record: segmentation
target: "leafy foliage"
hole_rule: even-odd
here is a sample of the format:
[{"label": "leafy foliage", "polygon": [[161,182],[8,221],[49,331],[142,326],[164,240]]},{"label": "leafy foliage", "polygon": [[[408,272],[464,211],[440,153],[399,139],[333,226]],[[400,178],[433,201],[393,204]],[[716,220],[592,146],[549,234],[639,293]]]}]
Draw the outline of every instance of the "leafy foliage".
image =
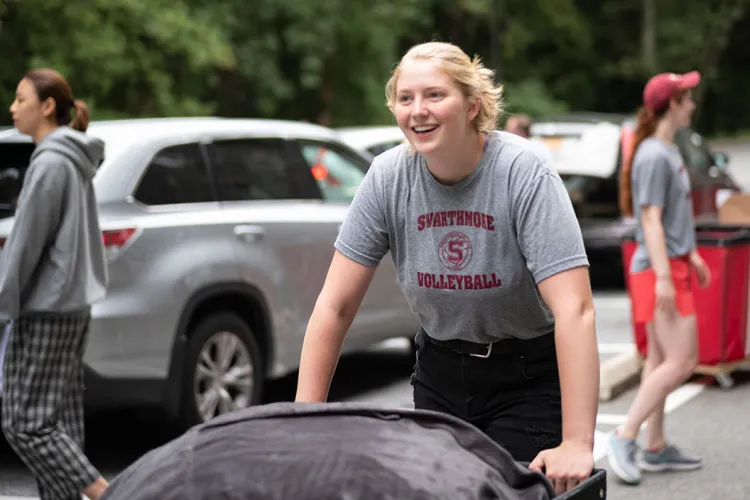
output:
[{"label": "leafy foliage", "polygon": [[[384,85],[399,57],[413,44],[429,40],[452,41],[496,69],[505,86],[508,113],[524,112],[536,116],[573,110],[632,112],[639,104],[644,81],[655,71],[702,70],[706,82],[699,95],[701,127],[707,132],[750,128],[750,106],[738,102],[747,80],[749,0],[476,0],[219,0],[210,3],[195,0],[3,0],[0,4],[0,101],[10,104],[19,79],[30,67],[51,66],[68,76],[78,97],[88,100],[95,118],[194,115],[252,116],[307,120],[333,126],[393,123],[385,106]],[[0,113],[0,123],[10,122],[6,106]]]}]

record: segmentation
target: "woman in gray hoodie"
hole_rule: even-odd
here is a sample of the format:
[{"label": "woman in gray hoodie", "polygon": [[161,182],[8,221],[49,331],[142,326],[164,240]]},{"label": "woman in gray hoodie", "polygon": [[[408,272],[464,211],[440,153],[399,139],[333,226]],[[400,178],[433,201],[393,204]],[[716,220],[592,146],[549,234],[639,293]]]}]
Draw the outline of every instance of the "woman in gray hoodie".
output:
[{"label": "woman in gray hoodie", "polygon": [[12,230],[0,255],[0,324],[12,323],[3,369],[2,429],[7,440],[35,476],[41,499],[81,499],[81,492],[93,500],[99,499],[108,484],[83,453],[84,431],[83,408],[83,362],[92,303],[104,296],[107,284],[107,270],[92,179],[103,157],[104,142],[86,135],[89,119],[88,109],[82,101],[74,99],[70,86],[59,73],[48,68],[28,72],[18,84],[15,99],[10,110],[18,132],[31,136],[36,146],[23,182]]}]

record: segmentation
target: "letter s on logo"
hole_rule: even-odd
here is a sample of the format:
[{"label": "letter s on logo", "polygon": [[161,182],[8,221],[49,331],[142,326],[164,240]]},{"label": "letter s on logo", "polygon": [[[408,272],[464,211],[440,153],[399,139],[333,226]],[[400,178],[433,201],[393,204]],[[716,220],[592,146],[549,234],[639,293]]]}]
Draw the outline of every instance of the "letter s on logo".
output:
[{"label": "letter s on logo", "polygon": [[465,245],[463,241],[459,240],[452,240],[448,242],[448,252],[450,260],[456,262],[462,262],[464,258],[464,253]]}]

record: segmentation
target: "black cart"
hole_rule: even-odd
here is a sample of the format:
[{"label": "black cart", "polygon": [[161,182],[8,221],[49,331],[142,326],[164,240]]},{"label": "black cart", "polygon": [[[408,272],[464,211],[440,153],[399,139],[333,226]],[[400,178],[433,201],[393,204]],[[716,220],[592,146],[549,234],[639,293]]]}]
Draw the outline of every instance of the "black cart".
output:
[{"label": "black cart", "polygon": [[602,469],[595,469],[590,478],[575,488],[554,498],[561,500],[601,500],[606,499],[607,487],[607,477],[606,470]]}]

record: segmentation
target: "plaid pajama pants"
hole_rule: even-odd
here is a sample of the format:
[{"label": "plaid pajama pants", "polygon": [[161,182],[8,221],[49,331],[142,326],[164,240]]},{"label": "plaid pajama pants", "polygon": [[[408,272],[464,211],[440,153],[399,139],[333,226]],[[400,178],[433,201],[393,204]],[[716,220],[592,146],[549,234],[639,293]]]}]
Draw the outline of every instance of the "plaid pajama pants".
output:
[{"label": "plaid pajama pants", "polygon": [[51,314],[24,316],[14,321],[8,342],[3,370],[2,430],[8,442],[35,476],[41,500],[80,500],[83,490],[101,475],[88,460],[82,450],[84,445],[83,382],[83,360],[90,317],[86,314],[73,315]]}]

